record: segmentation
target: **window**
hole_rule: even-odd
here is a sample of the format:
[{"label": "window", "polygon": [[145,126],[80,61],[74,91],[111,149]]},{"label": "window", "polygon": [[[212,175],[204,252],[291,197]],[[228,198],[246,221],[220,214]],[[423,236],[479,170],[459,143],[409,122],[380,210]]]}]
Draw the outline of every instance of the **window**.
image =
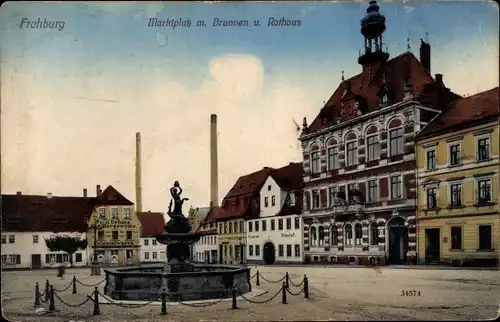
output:
[{"label": "window", "polygon": [[244,231],[244,221],[240,221],[240,232],[243,233]]},{"label": "window", "polygon": [[284,245],[279,245],[278,248],[279,249],[278,254],[279,257],[284,257]]},{"label": "window", "polygon": [[401,199],[402,197],[402,181],[401,176],[394,176],[390,178],[391,190],[391,199]]},{"label": "window", "polygon": [[492,250],[492,226],[490,225],[481,225],[478,227],[479,245],[479,250]]},{"label": "window", "polygon": [[346,163],[347,161],[347,166],[349,166],[357,164],[357,145],[355,141],[354,142],[350,142],[346,144],[347,155],[346,153],[347,158]]},{"label": "window", "polygon": [[324,227],[322,226],[321,225],[318,229],[318,244],[319,246],[323,246],[324,244],[325,235],[324,232]]},{"label": "window", "polygon": [[271,206],[273,206],[274,207],[276,203],[276,199],[275,196],[272,196],[271,199]]},{"label": "window", "polygon": [[336,198],[337,192],[337,186],[333,186],[335,187],[331,187],[328,189],[329,193],[329,203],[331,207],[335,205]]},{"label": "window", "polygon": [[147,246],[149,245],[149,240],[148,239],[144,239],[144,245]]},{"label": "window", "polygon": [[126,238],[127,240],[131,240],[132,238],[132,231],[126,231]]},{"label": "window", "polygon": [[354,196],[351,192],[357,190],[357,185],[353,183],[347,185],[347,194],[348,200],[350,204],[354,204],[355,203]]},{"label": "window", "polygon": [[435,209],[437,206],[437,198],[436,191],[437,189],[433,187],[434,188],[427,188],[426,191],[427,209]]},{"label": "window", "polygon": [[489,159],[489,138],[482,138],[477,141],[478,148],[477,153],[477,160],[479,161],[483,161]]},{"label": "window", "polygon": [[296,230],[300,229],[300,219],[299,217],[295,217],[294,222],[294,227]]},{"label": "window", "polygon": [[312,190],[313,208],[317,208],[316,209],[320,207],[320,195],[318,190],[314,190],[313,192]]},{"label": "window", "polygon": [[229,245],[229,257],[232,257],[233,249],[233,245]]},{"label": "window", "polygon": [[461,184],[453,184],[450,186],[451,196],[451,206],[458,207],[456,206],[461,206]]},{"label": "window", "polygon": [[378,185],[377,180],[371,180],[369,181],[368,182],[368,188],[367,201],[370,202],[377,201],[378,199]]},{"label": "window", "polygon": [[219,225],[219,234],[222,234],[223,230],[223,225],[221,222]]},{"label": "window", "polygon": [[483,204],[491,202],[491,182],[490,178],[485,180],[479,180],[478,183],[478,204]]},{"label": "window", "polygon": [[337,226],[333,225],[330,228],[330,245],[333,246],[337,246],[338,242]]},{"label": "window", "polygon": [[292,223],[291,218],[286,218],[286,228],[287,230],[291,230],[292,228]]},{"label": "window", "polygon": [[149,252],[145,252],[144,255],[144,257],[147,261],[149,258]]},{"label": "window", "polygon": [[355,226],[355,244],[358,245],[362,245],[362,225],[359,223],[358,222]]},{"label": "window", "polygon": [[124,218],[126,219],[130,219],[131,209],[129,208],[124,208]]},{"label": "window", "polygon": [[17,254],[11,254],[7,255],[1,255],[2,257],[2,265],[16,265],[21,264],[21,256]]},{"label": "window", "polygon": [[33,243],[36,244],[39,242],[39,235],[33,235]]},{"label": "window", "polygon": [[264,206],[267,207],[268,207],[268,197],[265,197],[264,200]]},{"label": "window", "polygon": [[350,224],[346,224],[344,230],[345,228],[344,235],[345,241],[345,245],[350,246],[352,246],[353,242],[353,236],[352,227]]},{"label": "window", "polygon": [[278,219],[278,230],[283,230],[283,219]]},{"label": "window", "polygon": [[6,244],[7,243],[7,239],[5,235],[1,235],[1,244]]},{"label": "window", "polygon": [[155,246],[157,245],[157,240],[156,239],[152,239],[152,245]]},{"label": "window", "polygon": [[104,240],[104,231],[100,230],[102,231],[98,231],[98,234],[97,239],[100,240]]},{"label": "window", "polygon": [[105,217],[105,210],[107,210],[103,207],[101,208],[99,208],[99,215],[100,219],[104,219]]},{"label": "window", "polygon": [[112,240],[118,240],[118,231],[112,231]]},{"label": "window", "polygon": [[388,95],[385,93],[381,93],[380,98],[380,102],[379,102],[381,107],[383,107],[387,105],[388,101]]},{"label": "window", "polygon": [[271,231],[274,231],[275,229],[275,220],[273,219],[271,219]]},{"label": "window", "polygon": [[258,232],[259,230],[259,221],[255,221],[255,232]]},{"label": "window", "polygon": [[366,139],[367,149],[367,161],[371,161],[375,160],[379,158],[379,152],[380,150],[378,140],[378,135],[372,135]]},{"label": "window", "polygon": [[227,232],[227,223],[224,223],[224,234],[228,233]]},{"label": "window", "polygon": [[449,149],[450,159],[449,161],[451,166],[460,164],[460,144],[454,144],[449,146]]},{"label": "window", "polygon": [[316,226],[315,228],[314,226],[310,228],[310,234],[311,246],[317,246],[317,233]]},{"label": "window", "polygon": [[268,185],[267,188],[268,191],[271,191],[272,187],[271,185]]},{"label": "window", "polygon": [[117,219],[118,215],[118,209],[116,208],[111,208],[111,219]]},{"label": "window", "polygon": [[390,144],[390,156],[394,156],[398,155],[403,154],[404,150],[403,145],[404,147],[403,136],[403,129],[398,129],[392,130],[389,132]]},{"label": "window", "polygon": [[378,244],[378,227],[377,223],[373,222],[370,226],[370,245],[375,246],[379,245]]},{"label": "window", "polygon": [[253,222],[249,222],[248,225],[248,230],[249,232],[253,232]]},{"label": "window", "polygon": [[332,170],[337,168],[338,166],[338,154],[337,147],[329,147],[327,151],[327,166],[328,170]]},{"label": "window", "polygon": [[152,252],[152,259],[157,259],[157,252]]},{"label": "window", "polygon": [[290,198],[289,200],[290,206],[295,206],[296,201],[295,199],[295,195],[293,192],[289,194]]},{"label": "window", "polygon": [[267,220],[263,220],[262,223],[262,231],[266,231],[267,229]]},{"label": "window", "polygon": [[461,250],[462,248],[462,227],[460,226],[452,226],[451,229],[451,249],[457,250]]},{"label": "window", "polygon": [[292,257],[292,245],[286,245],[286,256],[288,257]]},{"label": "window", "polygon": [[76,253],[75,256],[75,262],[78,263],[82,262],[83,260],[83,258],[82,253]]},{"label": "window", "polygon": [[315,152],[311,153],[311,167],[312,173],[318,173],[321,171],[320,164],[320,152]]},{"label": "window", "polygon": [[224,257],[227,257],[228,253],[228,246],[226,243],[224,246]]},{"label": "window", "polygon": [[253,245],[249,245],[249,247],[248,252],[249,256],[253,256]]},{"label": "window", "polygon": [[15,243],[15,235],[9,235],[9,244],[14,243]]},{"label": "window", "polygon": [[427,170],[434,170],[436,169],[437,161],[436,154],[436,150],[430,150],[426,152],[427,168]]},{"label": "window", "polygon": [[255,248],[255,256],[260,256],[260,245],[256,245]]},{"label": "window", "polygon": [[294,245],[295,251],[295,257],[300,257],[300,256],[301,250],[300,252],[301,245],[297,244]]},{"label": "window", "polygon": [[236,245],[235,246],[235,259],[240,259],[240,246]]},{"label": "window", "polygon": [[[232,232],[232,222],[229,222],[228,225],[228,233],[231,234]],[[257,232],[257,229],[256,230]]]}]

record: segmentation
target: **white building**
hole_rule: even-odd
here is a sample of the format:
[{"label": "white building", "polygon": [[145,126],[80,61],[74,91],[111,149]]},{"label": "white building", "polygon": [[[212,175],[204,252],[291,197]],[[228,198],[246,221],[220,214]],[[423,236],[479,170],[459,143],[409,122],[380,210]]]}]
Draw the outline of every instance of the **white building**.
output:
[{"label": "white building", "polygon": [[140,251],[140,262],[143,263],[162,262],[166,261],[166,246],[157,242],[155,236],[162,233],[164,231],[165,221],[165,217],[163,213],[157,212],[140,212],[136,213],[141,225],[141,229],[140,242],[141,246]]},{"label": "white building", "polygon": [[57,197],[50,194],[44,195],[24,195],[20,192],[14,195],[2,195],[2,220],[1,249],[2,269],[19,268],[28,268],[35,269],[45,267],[56,267],[62,264],[69,266],[71,261],[75,267],[87,265],[88,248],[80,250],[73,254],[71,260],[68,253],[60,251],[52,252],[46,247],[45,240],[57,236],[68,236],[86,239],[86,220],[90,217],[92,210],[92,199],[85,197]]},{"label": "white building", "polygon": [[272,171],[260,191],[260,213],[259,218],[248,220],[246,224],[247,256],[247,263],[265,264],[282,263],[295,263],[303,261],[302,246],[302,222],[301,218],[302,206],[302,190],[303,184],[302,180],[303,170],[302,163],[291,163],[286,166]]},{"label": "white building", "polygon": [[201,237],[197,242],[192,245],[191,254],[191,259],[194,261],[208,263],[217,263],[218,245],[217,227],[215,222],[205,223],[205,219],[211,211],[211,207],[200,207],[202,208],[190,209],[190,215],[189,217],[192,231]]}]

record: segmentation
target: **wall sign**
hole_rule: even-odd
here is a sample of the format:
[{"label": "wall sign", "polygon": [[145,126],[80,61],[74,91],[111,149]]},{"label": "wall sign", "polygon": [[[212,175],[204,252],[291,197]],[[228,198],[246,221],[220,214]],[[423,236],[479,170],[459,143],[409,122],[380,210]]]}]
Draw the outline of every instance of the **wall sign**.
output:
[{"label": "wall sign", "polygon": [[259,235],[248,235],[248,237],[246,238],[251,239],[258,239],[259,237]]},{"label": "wall sign", "polygon": [[295,236],[295,232],[291,233],[281,233],[281,237],[284,238],[291,238]]},{"label": "wall sign", "polygon": [[101,220],[99,221],[99,225],[103,228],[135,228],[136,226],[132,224],[132,221],[130,220],[123,220],[113,219],[111,220]]},{"label": "wall sign", "polygon": [[136,242],[131,240],[122,241],[120,240],[114,240],[110,241],[97,241],[97,245],[100,246],[132,246],[136,244]]},{"label": "wall sign", "polygon": [[446,225],[462,225],[467,223],[467,221],[463,220],[456,221],[450,220],[445,222]]}]

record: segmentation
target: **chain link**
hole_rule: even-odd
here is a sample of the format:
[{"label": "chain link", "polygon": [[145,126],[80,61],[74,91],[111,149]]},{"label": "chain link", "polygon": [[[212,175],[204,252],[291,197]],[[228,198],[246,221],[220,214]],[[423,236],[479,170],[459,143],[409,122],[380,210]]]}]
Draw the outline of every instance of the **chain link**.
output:
[{"label": "chain link", "polygon": [[304,288],[300,289],[298,293],[294,293],[292,292],[288,289],[285,290],[289,293],[289,294],[293,296],[297,296],[301,294],[304,290]]},{"label": "chain link", "polygon": [[260,277],[265,281],[269,283],[274,283],[272,284],[282,282],[286,277],[286,275],[284,276],[280,279],[276,281],[269,280],[264,277],[263,275],[259,274]]},{"label": "chain link", "polygon": [[251,280],[256,277],[258,273],[256,273],[250,277],[250,281]]},{"label": "chain link", "polygon": [[104,279],[96,284],[86,284],[78,280],[76,280],[78,284],[79,284],[86,287],[94,287],[99,285],[105,281],[106,281],[106,278],[104,278]]},{"label": "chain link", "polygon": [[239,296],[248,302],[252,303],[253,304],[264,304],[269,302],[278,296],[282,292],[282,288],[280,288],[275,295],[268,299],[263,301],[258,301],[249,299],[244,296],[242,292],[241,294],[238,289],[237,292],[238,296]]},{"label": "chain link", "polygon": [[182,302],[182,295],[180,295],[180,299],[177,301],[181,304],[185,306],[198,308],[202,308],[212,306],[222,302],[225,298],[226,300],[227,290],[222,296],[222,297],[213,302],[207,303],[188,303]]},{"label": "chain link", "polygon": [[57,290],[54,286],[54,291],[57,292],[63,292],[69,289],[73,284],[72,280],[69,285],[63,289],[59,290]]},{"label": "chain link", "polygon": [[302,281],[298,284],[294,284],[291,278],[289,278],[289,282],[292,286],[297,287],[301,287],[304,283],[304,279],[302,279]]},{"label": "chain link", "polygon": [[120,307],[127,308],[139,308],[144,307],[158,300],[161,296],[161,294],[155,299],[142,304],[127,304],[115,302],[114,300],[106,296],[100,292],[99,291],[99,295],[110,302],[110,304],[112,304],[116,305]]},{"label": "chain link", "polygon": [[77,304],[71,304],[65,301],[56,293],[54,293],[55,297],[61,302],[65,305],[71,307],[76,308],[74,307],[79,307],[84,305],[91,299],[90,296],[87,296],[85,300],[81,303]]},{"label": "chain link", "polygon": [[[45,297],[41,295],[43,294],[38,293],[39,294],[39,298],[42,304],[43,303],[47,303],[49,299],[47,298],[48,299],[44,299]],[[44,294],[45,296],[45,291]]]}]

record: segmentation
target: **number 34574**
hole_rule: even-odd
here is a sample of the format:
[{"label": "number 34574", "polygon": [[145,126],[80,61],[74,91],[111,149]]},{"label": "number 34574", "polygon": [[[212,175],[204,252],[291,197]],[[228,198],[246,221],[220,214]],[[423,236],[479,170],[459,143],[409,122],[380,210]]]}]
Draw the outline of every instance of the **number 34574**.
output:
[{"label": "number 34574", "polygon": [[401,296],[408,297],[416,297],[421,296],[421,294],[420,290],[401,290]]}]

